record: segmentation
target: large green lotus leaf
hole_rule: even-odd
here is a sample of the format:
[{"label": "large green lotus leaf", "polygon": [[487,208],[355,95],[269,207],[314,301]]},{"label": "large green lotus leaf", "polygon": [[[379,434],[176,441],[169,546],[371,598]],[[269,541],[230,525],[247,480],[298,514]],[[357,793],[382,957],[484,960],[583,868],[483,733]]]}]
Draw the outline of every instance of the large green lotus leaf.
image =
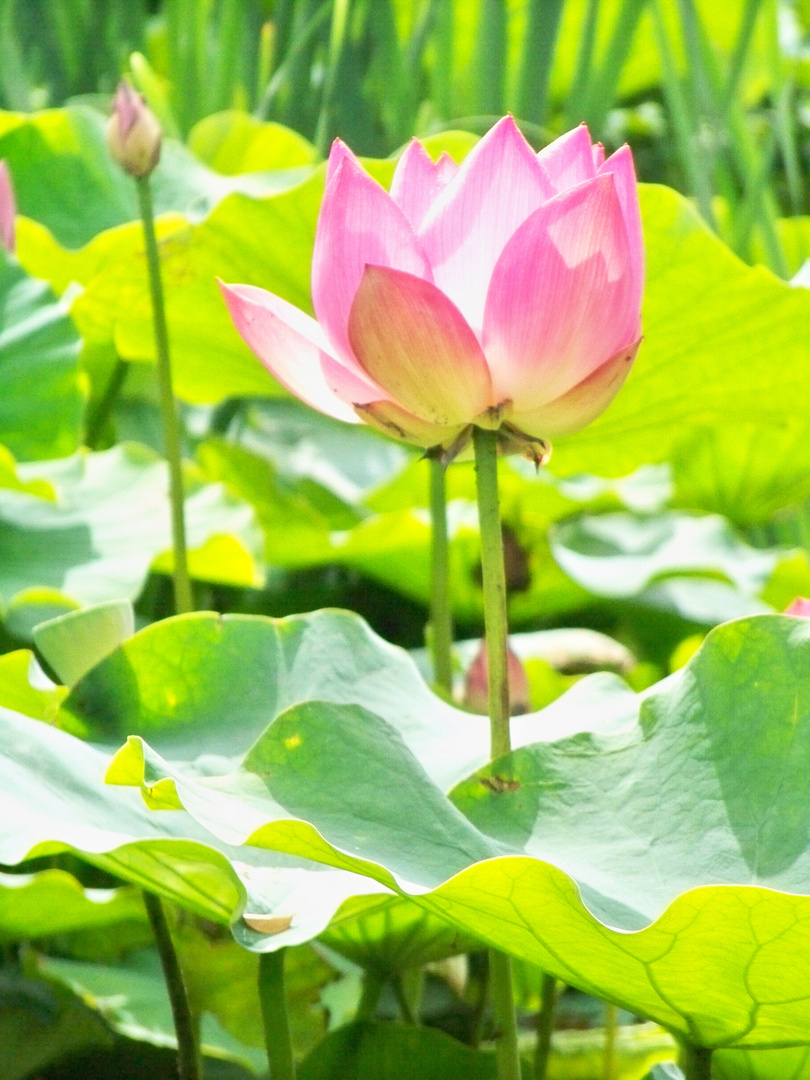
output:
[{"label": "large green lotus leaf", "polygon": [[301,1065],[298,1074],[301,1080],[411,1080],[415,1077],[429,1077],[433,1080],[494,1080],[497,1074],[494,1055],[473,1049],[432,1028],[420,1028],[387,1022],[357,1022],[328,1035]]},{"label": "large green lotus leaf", "polygon": [[0,441],[18,458],[32,460],[72,453],[78,445],[83,401],[78,368],[80,341],[74,324],[47,284],[28,275],[14,258],[0,250]]},{"label": "large green lotus leaf", "polygon": [[[165,463],[152,451],[136,444],[123,444],[98,454],[84,453],[66,459],[26,467],[48,480],[59,495],[56,502],[9,490],[0,490],[0,598],[5,604],[35,588],[59,590],[69,604],[89,604],[138,595],[152,563],[171,545]],[[196,577],[243,585],[257,584],[261,579],[260,537],[252,509],[217,485],[194,485],[192,477],[186,505],[186,525],[192,554],[191,570]]]},{"label": "large green lotus leaf", "polygon": [[2,985],[3,999],[0,1009],[0,1074],[6,1080],[26,1080],[39,1075],[49,1066],[71,1055],[102,1047],[109,1048],[113,1042],[113,1037],[103,1017],[58,980],[5,968]]},{"label": "large green lotus leaf", "polygon": [[734,426],[699,428],[673,452],[674,505],[696,510],[713,511],[744,527],[769,522],[779,509],[810,497],[810,431],[804,419],[786,417],[781,427],[769,427],[765,433],[757,423],[739,423]]},{"label": "large green lotus leaf", "polygon": [[[757,424],[764,447],[771,429],[780,431],[790,419],[803,420],[810,412],[810,384],[806,378],[803,340],[810,311],[810,293],[782,282],[761,266],[749,267],[739,260],[701,221],[686,199],[665,187],[640,186],[647,262],[647,279],[643,315],[644,342],[629,380],[608,410],[591,426],[558,442],[552,464],[554,471],[622,475],[643,463],[664,461],[691,439],[696,428],[736,428],[740,423]],[[773,356],[779,356],[779,379],[774,379]]]},{"label": "large green lotus leaf", "polygon": [[529,722],[544,735],[461,783],[448,802],[426,772],[436,761],[418,761],[392,724],[360,707],[311,702],[289,708],[272,723],[235,770],[203,777],[169,764],[137,736],[118,754],[108,775],[113,782],[138,783],[153,806],[183,806],[221,841],[300,854],[369,876],[414,898],[461,928],[571,983],[649,1017],[701,1045],[730,1047],[805,1044],[810,1016],[810,965],[801,963],[810,943],[810,825],[804,793],[810,758],[810,693],[805,673],[810,659],[810,623],[782,616],[755,616],[716,628],[687,666],[645,694],[618,693],[608,676],[591,676]]},{"label": "large green lotus leaf", "polygon": [[7,941],[25,940],[91,928],[104,928],[120,922],[144,921],[146,917],[140,892],[131,888],[111,889],[84,889],[71,874],[55,869],[34,874],[18,875],[0,873],[0,940]]},{"label": "large green lotus leaf", "polygon": [[[138,219],[136,185],[111,158],[105,142],[106,118],[98,111],[80,105],[32,114],[0,134],[0,158],[6,159],[11,170],[20,213],[46,224],[64,247],[77,248],[89,242],[98,232]],[[258,195],[281,190],[300,179],[305,169],[289,169],[228,178],[206,166],[179,142],[164,138],[160,162],[151,177],[156,213],[187,210],[202,215],[234,189]]]},{"label": "large green lotus leaf", "polygon": [[0,706],[33,718],[51,723],[55,721],[62,701],[68,692],[67,687],[57,686],[40,677],[40,672],[33,653],[25,648],[4,654],[0,658]]},{"label": "large green lotus leaf", "polygon": [[779,561],[779,551],[754,549],[739,539],[726,521],[716,515],[696,516],[674,513],[642,516],[625,513],[586,515],[556,524],[549,537],[554,558],[571,579],[593,594],[613,598],[631,598],[673,611],[697,622],[721,622],[741,615],[766,612],[769,606],[758,600]]},{"label": "large green lotus leaf", "polygon": [[386,973],[395,973],[481,947],[480,942],[430,913],[412,901],[400,896],[370,895],[350,897],[335,914],[326,930],[319,936],[319,940],[345,957],[362,966]]},{"label": "large green lotus leaf", "polygon": [[[157,954],[149,952],[138,954],[123,964],[115,967],[50,957],[41,959],[41,968],[45,974],[60,981],[81,997],[89,1006],[99,1011],[112,1031],[127,1038],[160,1046],[176,1046],[171,1007]],[[266,1054],[243,1043],[229,1034],[209,1011],[201,1016],[200,1043],[204,1055],[237,1061],[250,1068],[253,1073],[263,1073],[266,1067]]]},{"label": "large green lotus leaf", "polygon": [[189,133],[188,146],[204,164],[224,175],[232,176],[241,173],[283,169],[314,164],[317,159],[316,148],[297,132],[275,122],[261,122],[248,113],[234,109],[220,112],[207,116],[196,124]]},{"label": "large green lotus leaf", "polygon": [[[111,757],[67,733],[0,707],[0,864],[11,866],[30,858],[70,850],[126,881],[159,894],[208,919],[231,926],[234,934],[243,946],[260,951],[306,941],[318,934],[347,897],[381,889],[377,883],[296,858],[222,845],[184,812],[155,813],[146,810],[136,793],[104,785],[103,779]],[[287,929],[274,934],[252,930],[240,917],[243,912],[257,916],[276,916]]]},{"label": "large green lotus leaf", "polygon": [[[360,705],[396,730],[436,783],[445,790],[489,760],[489,723],[485,717],[469,714],[446,703],[429,690],[411,656],[375,635],[361,618],[349,612],[323,611],[277,619],[255,616],[196,613],[156,622],[130,638],[80,680],[62,706],[60,718],[81,726],[94,741],[118,744],[129,734],[144,736],[160,753],[189,760],[198,755],[243,755],[274,719],[288,708],[314,699],[339,705]],[[606,676],[582,684],[580,692],[567,700],[571,709],[564,714],[516,718],[513,722],[513,743],[518,746],[533,740],[541,729],[559,734],[574,722],[577,730],[588,730],[588,720],[575,720],[576,711],[588,709],[597,685],[603,706],[616,708],[627,698],[635,700],[619,680]]]},{"label": "large green lotus leaf", "polygon": [[712,1064],[712,1076],[720,1080],[807,1080],[810,1076],[810,1047],[802,1047],[773,1050],[749,1050],[719,1051],[714,1054]]}]

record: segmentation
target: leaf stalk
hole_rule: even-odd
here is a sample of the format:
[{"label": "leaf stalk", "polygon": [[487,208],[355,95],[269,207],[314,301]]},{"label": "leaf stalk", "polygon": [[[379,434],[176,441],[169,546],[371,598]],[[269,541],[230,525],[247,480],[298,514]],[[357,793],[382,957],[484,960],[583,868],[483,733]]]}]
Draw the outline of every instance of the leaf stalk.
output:
[{"label": "leaf stalk", "polygon": [[184,499],[178,414],[173,392],[168,333],[157,243],[155,230],[151,188],[148,176],[136,180],[146,251],[157,358],[157,371],[164,444],[169,473],[173,559],[173,582],[176,614],[193,611],[193,599],[188,568],[184,513]]}]

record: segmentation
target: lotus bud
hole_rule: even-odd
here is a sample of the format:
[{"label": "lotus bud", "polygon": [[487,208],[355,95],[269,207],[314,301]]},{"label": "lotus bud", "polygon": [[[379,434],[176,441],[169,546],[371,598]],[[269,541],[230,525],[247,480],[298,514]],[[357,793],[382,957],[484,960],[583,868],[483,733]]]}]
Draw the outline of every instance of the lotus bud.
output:
[{"label": "lotus bud", "polygon": [[15,249],[15,220],[16,208],[11,176],[5,161],[0,159],[0,246],[8,252],[13,253]]},{"label": "lotus bud", "polygon": [[810,599],[802,597],[796,597],[785,610],[785,615],[804,617],[810,617]]},{"label": "lotus bud", "polygon": [[122,79],[114,97],[113,112],[107,124],[107,143],[111,156],[127,173],[139,179],[149,175],[157,164],[160,156],[162,133],[158,120],[146,104],[142,96],[126,81]]},{"label": "lotus bud", "polygon": [[[476,713],[486,714],[488,710],[488,670],[485,638],[482,639],[477,654],[466,674],[463,703],[466,709]],[[530,689],[527,673],[519,657],[508,646],[507,651],[510,710],[511,715],[519,715],[530,711]]]}]

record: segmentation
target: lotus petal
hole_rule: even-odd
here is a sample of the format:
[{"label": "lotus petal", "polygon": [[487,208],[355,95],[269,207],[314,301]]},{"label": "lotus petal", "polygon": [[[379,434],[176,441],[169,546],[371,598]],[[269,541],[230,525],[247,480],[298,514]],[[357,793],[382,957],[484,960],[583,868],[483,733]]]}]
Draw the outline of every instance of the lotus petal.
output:
[{"label": "lotus petal", "polygon": [[321,358],[329,355],[325,336],[315,320],[285,300],[265,290],[249,285],[230,285],[220,282],[220,288],[232,319],[240,335],[277,380],[293,394],[321,412],[341,420],[356,423],[357,418],[352,408],[339,398],[327,383],[321,365]]},{"label": "lotus petal", "polygon": [[492,405],[489,371],[479,343],[457,308],[436,286],[416,276],[384,267],[368,266],[351,310],[349,332],[352,347],[364,370],[402,407],[423,419],[442,425],[466,424]]},{"label": "lotus petal", "polygon": [[480,329],[491,273],[506,243],[521,223],[555,192],[533,152],[510,116],[495,125],[473,149],[461,165],[457,173],[433,204],[419,231],[424,250],[432,268],[435,282],[457,306],[474,329]]},{"label": "lotus petal", "polygon": [[620,350],[639,338],[638,313],[626,230],[613,176],[604,173],[555,197],[533,214],[517,231],[507,245],[495,269],[487,300],[482,342],[492,376],[495,400],[512,399],[515,412],[531,411],[565,393]]}]

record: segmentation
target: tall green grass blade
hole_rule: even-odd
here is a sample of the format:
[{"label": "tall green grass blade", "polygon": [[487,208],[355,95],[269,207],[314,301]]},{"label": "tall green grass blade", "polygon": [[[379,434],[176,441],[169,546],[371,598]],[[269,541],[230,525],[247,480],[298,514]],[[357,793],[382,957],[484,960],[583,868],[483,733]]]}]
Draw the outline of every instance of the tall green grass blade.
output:
[{"label": "tall green grass blade", "polygon": [[15,0],[0,0],[0,53],[3,59],[0,65],[0,88],[6,107],[12,110],[27,111],[32,107],[32,86],[15,23]]},{"label": "tall green grass blade", "polygon": [[245,93],[244,48],[245,31],[250,12],[245,0],[222,0],[216,31],[216,47],[213,52],[214,68],[212,84],[212,100],[208,111],[217,111],[231,107],[235,104],[236,94],[240,86]]},{"label": "tall green grass blade", "polygon": [[721,117],[725,116],[738,93],[743,73],[750,49],[756,24],[762,5],[762,0],[746,0],[726,82],[722,92],[719,111]]},{"label": "tall green grass blade", "polygon": [[582,114],[595,133],[599,133],[603,127],[606,117],[616,98],[620,77],[631,51],[639,21],[649,0],[624,0],[615,23],[606,49],[594,77],[589,80],[583,95]]},{"label": "tall green grass blade", "polygon": [[339,70],[345,42],[352,0],[333,0],[327,66],[321,104],[314,141],[319,152],[326,157],[331,139],[335,91],[337,84]]},{"label": "tall green grass blade", "polygon": [[521,118],[541,125],[545,120],[549,80],[564,0],[529,0],[526,29],[524,34],[517,101],[517,114]]},{"label": "tall green grass blade", "polygon": [[669,120],[673,130],[685,179],[687,191],[695,197],[701,213],[709,224],[715,226],[710,179],[703,168],[697,149],[696,124],[692,112],[691,104],[684,91],[677,68],[673,46],[666,29],[659,0],[654,0],[651,7],[654,33],[662,70],[664,96],[667,107]]},{"label": "tall green grass blade", "polygon": [[503,112],[507,53],[507,9],[505,0],[480,0],[479,15],[474,58],[474,107],[479,113],[487,115],[499,115]]},{"label": "tall green grass blade", "polygon": [[321,2],[307,5],[312,12],[310,17],[292,37],[289,50],[274,70],[273,77],[267,85],[256,109],[257,119],[267,120],[276,114],[277,99],[286,91],[294,100],[296,91],[301,83],[309,81],[309,70],[308,63],[315,45],[317,45],[320,31],[327,25],[331,11],[331,0],[321,0]]},{"label": "tall green grass blade", "polygon": [[577,54],[576,65],[566,105],[566,113],[570,123],[578,123],[582,121],[586,91],[593,62],[600,14],[600,0],[587,0],[587,7]]},{"label": "tall green grass blade", "polygon": [[453,0],[437,0],[435,7],[435,19],[432,37],[433,61],[431,76],[432,103],[441,118],[448,120],[453,116],[453,102],[454,46],[454,19]]}]

